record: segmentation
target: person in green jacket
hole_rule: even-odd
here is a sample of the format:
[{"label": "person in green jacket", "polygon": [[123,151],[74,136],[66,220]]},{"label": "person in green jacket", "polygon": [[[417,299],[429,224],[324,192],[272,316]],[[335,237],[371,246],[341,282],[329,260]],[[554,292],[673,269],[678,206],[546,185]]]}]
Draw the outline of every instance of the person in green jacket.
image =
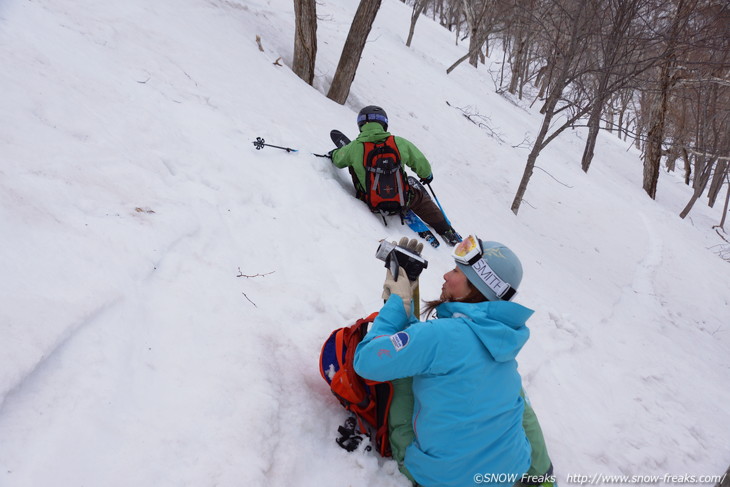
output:
[{"label": "person in green jacket", "polygon": [[[367,106],[360,111],[357,119],[360,132],[357,138],[345,146],[334,150],[329,153],[334,165],[339,168],[349,168],[356,191],[356,195],[359,199],[363,199],[366,177],[364,162],[364,142],[380,143],[389,138],[387,113],[379,106]],[[453,246],[460,241],[460,237],[447,220],[439,207],[432,200],[420,184],[410,184],[410,191],[406,198],[405,208],[410,209],[439,234],[449,245]],[[392,136],[397,147],[402,163],[412,169],[418,176],[422,183],[429,184],[433,179],[433,173],[429,162],[419,149],[412,143],[400,136]]]}]

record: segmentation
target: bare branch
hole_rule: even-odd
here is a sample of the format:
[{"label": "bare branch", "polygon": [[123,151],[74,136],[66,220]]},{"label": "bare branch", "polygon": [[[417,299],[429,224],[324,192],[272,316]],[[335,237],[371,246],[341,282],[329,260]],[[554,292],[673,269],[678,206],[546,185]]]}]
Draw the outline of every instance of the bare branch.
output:
[{"label": "bare branch", "polygon": [[471,107],[464,108],[455,106],[446,101],[447,106],[460,110],[465,118],[479,127],[486,130],[489,136],[496,139],[501,143],[505,143],[500,134],[489,125],[492,123],[490,118],[484,115],[477,113],[471,113],[468,111]]},{"label": "bare branch", "polygon": [[242,293],[247,300],[253,305],[255,306],[253,307],[257,307],[257,305],[252,301],[248,297],[245,293],[242,292]]},{"label": "bare branch", "polygon": [[244,277],[248,278],[263,277],[271,274],[275,272],[276,271],[267,272],[269,273],[251,275],[247,275],[243,274],[239,266],[238,270],[239,274],[235,277]]},{"label": "bare branch", "polygon": [[549,172],[540,167],[536,165],[535,168],[535,169],[539,169],[545,173],[557,182],[562,185],[568,188],[573,188],[573,186],[568,185],[560,181],[549,173]]}]

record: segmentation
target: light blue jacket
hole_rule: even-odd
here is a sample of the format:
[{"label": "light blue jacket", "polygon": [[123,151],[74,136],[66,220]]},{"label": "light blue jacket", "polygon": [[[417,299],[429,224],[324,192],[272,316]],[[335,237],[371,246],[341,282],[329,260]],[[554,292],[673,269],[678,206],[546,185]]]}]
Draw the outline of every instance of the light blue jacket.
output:
[{"label": "light blue jacket", "polygon": [[391,295],[375,320],[371,329],[357,348],[354,363],[357,373],[367,379],[383,381],[412,376],[415,404],[413,420],[415,439],[406,451],[404,464],[420,485],[463,487],[483,483],[479,476],[493,475],[488,483],[492,487],[511,487],[530,466],[530,446],[522,426],[524,404],[520,396],[521,382],[515,357],[530,335],[525,323],[533,311],[513,302],[443,303],[437,309],[439,319],[423,322],[409,321],[399,296]]}]

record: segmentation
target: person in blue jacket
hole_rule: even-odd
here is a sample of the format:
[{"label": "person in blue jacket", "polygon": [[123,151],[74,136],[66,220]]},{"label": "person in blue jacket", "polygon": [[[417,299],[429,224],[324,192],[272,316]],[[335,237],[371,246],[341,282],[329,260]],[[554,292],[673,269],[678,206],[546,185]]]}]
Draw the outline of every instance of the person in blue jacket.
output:
[{"label": "person in blue jacket", "polygon": [[356,373],[367,379],[382,381],[413,377],[414,412],[413,419],[414,441],[406,448],[404,467],[420,487],[447,486],[460,487],[487,483],[493,487],[512,487],[530,467],[530,445],[522,425],[524,402],[520,394],[521,382],[515,358],[530,335],[525,323],[534,311],[511,301],[522,279],[522,267],[518,258],[508,247],[496,242],[483,242],[472,234],[454,248],[455,268],[445,274],[440,299],[427,304],[427,309],[435,310],[437,319],[421,322],[413,316],[412,294],[415,283],[410,282],[401,267],[396,280],[388,269],[384,287],[384,296],[387,300],[366,336],[357,347],[354,362]]}]

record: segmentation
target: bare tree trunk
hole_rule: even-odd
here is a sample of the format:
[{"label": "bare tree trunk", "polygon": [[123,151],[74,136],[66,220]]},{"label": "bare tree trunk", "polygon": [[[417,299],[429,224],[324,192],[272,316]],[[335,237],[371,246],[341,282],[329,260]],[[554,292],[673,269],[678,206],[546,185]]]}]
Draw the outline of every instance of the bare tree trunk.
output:
[{"label": "bare tree trunk", "polygon": [[605,108],[605,119],[604,128],[608,133],[613,133],[614,127],[614,117],[615,119],[614,103],[610,99]]},{"label": "bare tree trunk", "polygon": [[340,104],[344,104],[349,94],[350,88],[355,76],[366,41],[382,0],[361,0],[352,23],[330,88],[327,97]]},{"label": "bare tree trunk", "polygon": [[708,204],[709,207],[714,207],[716,199],[719,194],[724,180],[727,174],[728,165],[728,161],[719,161],[715,169],[710,186],[708,194],[709,199]]},{"label": "bare tree trunk", "polygon": [[664,137],[665,125],[668,107],[669,93],[673,83],[671,72],[674,66],[674,61],[682,23],[686,23],[688,11],[685,0],[679,0],[677,6],[670,31],[665,57],[666,58],[661,67],[659,82],[659,96],[654,105],[651,125],[647,133],[647,140],[644,160],[643,183],[643,188],[652,199],[656,198],[657,185]]},{"label": "bare tree trunk", "polygon": [[655,200],[656,195],[660,166],[665,123],[668,106],[669,91],[671,83],[669,74],[670,62],[666,61],[661,69],[659,98],[656,103],[653,113],[651,126],[647,134],[646,150],[644,159],[643,182],[643,188],[648,195]]},{"label": "bare tree trunk", "polygon": [[589,130],[585,148],[582,158],[581,165],[582,169],[587,173],[593,158],[598,134],[600,130],[600,118],[603,107],[603,103],[602,100],[596,100],[591,111],[587,125]]},{"label": "bare tree trunk", "polygon": [[557,41],[553,47],[554,51],[560,51],[561,53],[554,79],[552,79],[548,97],[541,111],[544,115],[543,123],[528,157],[521,181],[511,207],[512,212],[517,214],[522,202],[538,156],[543,149],[564,130],[585,114],[588,109],[577,109],[572,116],[549,136],[550,125],[556,113],[557,106],[566,87],[581,68],[576,65],[579,59],[585,37],[589,29],[587,20],[590,16],[586,3],[577,1],[574,5],[575,10],[570,17],[570,35],[566,37],[567,41],[565,45]]},{"label": "bare tree trunk", "polygon": [[512,76],[508,90],[511,94],[515,94],[523,76],[527,55],[527,51],[526,46],[527,42],[526,38],[522,36],[522,32],[520,32],[520,37],[515,40],[515,51],[513,55],[514,57],[512,67]]},{"label": "bare tree trunk", "polygon": [[692,169],[691,160],[689,154],[686,149],[682,149],[685,168],[685,176],[684,181],[685,185],[690,185],[690,179],[692,175]]},{"label": "bare tree trunk", "polygon": [[[726,198],[724,206],[723,212],[719,226],[725,232],[724,224],[725,226],[726,217],[728,213],[728,209],[730,202],[730,178],[725,177],[728,183],[728,189],[726,193]],[[730,474],[730,469],[728,471]],[[727,483],[730,484],[730,481]]]},{"label": "bare tree trunk", "polygon": [[683,219],[688,215],[692,208],[703,192],[706,187],[709,180],[713,164],[714,161],[707,161],[702,169],[702,172],[696,180],[693,194],[689,201],[679,216]]},{"label": "bare tree trunk", "polygon": [[316,0],[294,0],[295,20],[295,38],[293,62],[293,71],[302,79],[312,86],[315,70],[315,64],[317,49],[317,37],[316,32],[317,28],[316,5]]},{"label": "bare tree trunk", "polygon": [[667,156],[666,163],[666,167],[668,171],[673,172],[675,171],[676,167],[676,161],[678,157],[678,153],[676,149],[672,148],[670,148]]},{"label": "bare tree trunk", "polygon": [[542,149],[554,112],[555,105],[557,104],[558,98],[554,96],[554,101],[550,101],[552,108],[546,111],[540,131],[528,156],[526,164],[521,181],[511,207],[511,209],[516,216],[523,200],[528,185],[533,172],[536,161]]},{"label": "bare tree trunk", "polygon": [[463,8],[467,23],[467,27],[469,34],[469,62],[472,66],[477,67],[478,61],[477,45],[478,24],[476,20],[476,15],[469,1],[470,0],[463,0]]},{"label": "bare tree trunk", "polygon": [[[627,37],[631,26],[639,10],[639,0],[624,0],[616,3],[615,10],[610,8],[605,9],[609,20],[610,30],[603,43],[602,53],[603,52],[601,69],[598,74],[598,80],[593,104],[588,121],[589,132],[581,163],[582,169],[587,172],[593,159],[597,136],[600,129],[601,115],[607,102],[619,87],[619,81],[626,83],[638,74],[639,66],[633,69],[627,69],[618,66],[632,61],[631,50],[627,44],[631,42],[633,36]],[[609,79],[612,79],[612,87],[609,88]],[[596,27],[600,29],[600,24]]]},{"label": "bare tree trunk", "polygon": [[477,2],[471,2],[468,0],[463,0],[463,10],[466,18],[469,40],[469,64],[477,68],[481,51],[481,46],[484,42],[484,38],[488,33],[483,27],[485,17],[489,4],[486,0],[481,0],[481,7],[478,12],[474,7]]},{"label": "bare tree trunk", "polygon": [[429,4],[430,0],[417,0],[414,4],[411,19],[410,27],[408,37],[406,42],[406,46],[410,48],[413,37],[416,23],[425,8]]},{"label": "bare tree trunk", "polygon": [[624,131],[624,141],[628,135],[630,126],[630,117],[626,117],[626,111],[628,110],[628,106],[631,99],[632,90],[625,90],[619,95],[620,105],[619,110],[618,129],[618,133],[619,139],[621,136],[621,132]]}]

